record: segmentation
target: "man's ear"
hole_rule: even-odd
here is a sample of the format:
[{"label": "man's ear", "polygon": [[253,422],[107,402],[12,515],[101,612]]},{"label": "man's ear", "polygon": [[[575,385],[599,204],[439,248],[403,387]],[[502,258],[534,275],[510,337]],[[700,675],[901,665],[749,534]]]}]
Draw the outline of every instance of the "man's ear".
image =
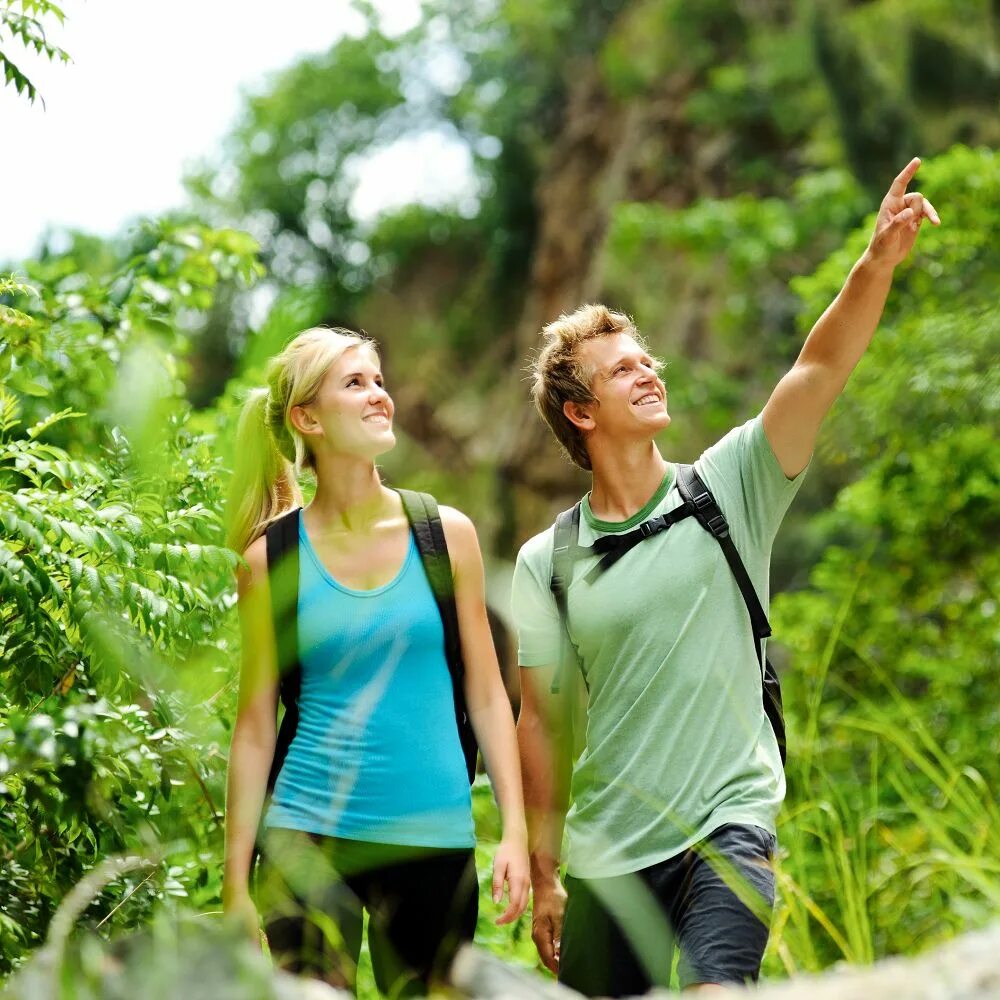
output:
[{"label": "man's ear", "polygon": [[596,424],[591,412],[597,403],[578,403],[566,400],[563,407],[563,413],[570,422],[581,431],[588,431],[593,430]]},{"label": "man's ear", "polygon": [[294,405],[289,412],[289,419],[293,427],[301,434],[307,436],[321,434],[322,429],[308,408],[302,405]]}]

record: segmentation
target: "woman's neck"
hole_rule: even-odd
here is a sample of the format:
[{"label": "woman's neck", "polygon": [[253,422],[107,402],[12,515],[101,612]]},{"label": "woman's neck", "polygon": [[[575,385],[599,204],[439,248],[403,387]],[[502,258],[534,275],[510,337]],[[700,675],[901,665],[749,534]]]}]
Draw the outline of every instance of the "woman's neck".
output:
[{"label": "woman's neck", "polygon": [[398,495],[383,485],[373,462],[338,457],[335,463],[317,462],[317,487],[315,495],[305,512],[308,529],[318,537],[330,533],[370,531],[380,522],[397,513],[399,508]]}]

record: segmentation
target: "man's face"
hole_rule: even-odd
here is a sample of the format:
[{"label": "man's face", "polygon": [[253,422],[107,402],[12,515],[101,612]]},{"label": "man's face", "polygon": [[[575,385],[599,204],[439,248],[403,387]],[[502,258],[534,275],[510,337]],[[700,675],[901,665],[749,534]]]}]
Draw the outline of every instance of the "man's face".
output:
[{"label": "man's face", "polygon": [[665,385],[657,374],[654,360],[626,333],[589,340],[581,347],[581,358],[593,367],[592,390],[599,404],[586,407],[594,422],[596,432],[611,440],[647,439],[669,426],[670,420],[666,405],[667,395]]}]

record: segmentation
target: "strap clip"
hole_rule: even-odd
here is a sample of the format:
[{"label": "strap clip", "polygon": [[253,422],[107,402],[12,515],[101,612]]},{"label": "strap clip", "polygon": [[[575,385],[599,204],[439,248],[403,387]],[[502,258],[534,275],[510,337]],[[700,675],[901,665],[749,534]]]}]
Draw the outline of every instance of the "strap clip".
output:
[{"label": "strap clip", "polygon": [[713,504],[713,499],[711,494],[706,491],[693,498],[692,502],[696,508],[700,510]]},{"label": "strap clip", "polygon": [[729,537],[728,525],[724,517],[721,513],[708,520],[707,525],[713,536],[720,540]]}]

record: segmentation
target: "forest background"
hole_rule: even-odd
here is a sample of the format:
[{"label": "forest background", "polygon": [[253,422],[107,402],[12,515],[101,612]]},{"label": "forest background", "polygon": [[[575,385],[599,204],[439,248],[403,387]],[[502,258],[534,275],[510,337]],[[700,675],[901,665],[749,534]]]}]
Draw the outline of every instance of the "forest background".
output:
[{"label": "forest background", "polygon": [[[77,232],[3,268],[0,297],[0,975],[57,956],[70,996],[99,995],[140,963],[109,966],[108,955],[143,955],[142,973],[205,984],[207,961],[182,974],[165,941],[195,949],[218,933],[224,782],[239,660],[231,553],[223,547],[223,513],[236,412],[266,361],[294,332],[316,323],[362,326],[380,342],[401,441],[383,467],[391,483],[429,490],[473,516],[486,556],[502,659],[514,663],[505,596],[516,549],[586,488],[528,406],[524,370],[544,322],[584,301],[601,300],[631,313],[667,367],[673,423],[661,444],[668,458],[685,461],[758,410],[865,245],[880,194],[913,153],[925,158],[917,181],[943,217],[900,271],[874,343],[825,427],[812,470],[774,548],[772,617],[790,727],[789,796],[780,824],[779,899],[764,973],[771,978],[920,949],[991,919],[1000,907],[1000,618],[997,605],[1000,357],[1000,3],[995,0],[532,0],[427,0],[419,26],[389,38],[363,2],[368,29],[274,76],[188,181],[189,206],[108,239]],[[478,192],[441,207],[414,204],[360,221],[349,206],[363,156],[416,134],[468,143]],[[8,84],[33,97],[23,49],[61,59],[44,30],[61,13],[51,2],[0,3],[0,63]],[[484,893],[478,940],[515,962],[535,964],[528,917],[501,933]],[[498,831],[487,783],[474,787],[483,875]],[[90,884],[52,925],[57,907],[90,872]]]}]

